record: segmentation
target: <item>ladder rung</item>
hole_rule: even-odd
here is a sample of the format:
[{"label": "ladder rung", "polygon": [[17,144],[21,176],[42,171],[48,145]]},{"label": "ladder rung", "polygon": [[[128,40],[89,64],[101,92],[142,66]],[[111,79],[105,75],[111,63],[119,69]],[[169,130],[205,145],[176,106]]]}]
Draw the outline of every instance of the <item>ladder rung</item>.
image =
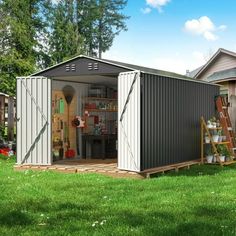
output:
[{"label": "ladder rung", "polygon": [[223,109],[227,109],[227,106],[222,106]]},{"label": "ladder rung", "polygon": [[232,131],[232,127],[228,127],[228,131]]},{"label": "ladder rung", "polygon": [[231,149],[235,151],[236,149],[236,147]]}]

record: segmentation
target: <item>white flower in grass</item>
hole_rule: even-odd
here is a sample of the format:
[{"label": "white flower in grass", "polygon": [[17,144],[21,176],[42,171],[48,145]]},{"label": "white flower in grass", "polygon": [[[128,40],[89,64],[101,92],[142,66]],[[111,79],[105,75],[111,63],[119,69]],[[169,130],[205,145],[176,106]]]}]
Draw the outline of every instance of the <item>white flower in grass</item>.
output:
[{"label": "white flower in grass", "polygon": [[102,198],[106,199],[109,197],[105,196]]},{"label": "white flower in grass", "polygon": [[95,227],[97,223],[98,224],[100,222],[96,221],[92,224],[92,227]]},{"label": "white flower in grass", "polygon": [[100,223],[100,225],[102,225],[106,223],[106,220],[102,220]]},{"label": "white flower in grass", "polygon": [[39,215],[42,217],[45,215],[43,214]]}]

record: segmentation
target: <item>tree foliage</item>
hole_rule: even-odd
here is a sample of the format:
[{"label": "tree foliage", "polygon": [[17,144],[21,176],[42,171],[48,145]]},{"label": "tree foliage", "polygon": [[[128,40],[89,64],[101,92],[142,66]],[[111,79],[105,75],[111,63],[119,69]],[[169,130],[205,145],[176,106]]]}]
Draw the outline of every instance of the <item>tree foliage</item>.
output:
[{"label": "tree foliage", "polygon": [[58,63],[67,58],[83,53],[92,56],[97,56],[101,57],[102,53],[108,50],[112,45],[114,38],[123,30],[127,29],[125,22],[128,18],[122,12],[128,2],[125,0],[60,0],[57,4],[53,4],[51,0],[0,0],[0,91],[13,95],[15,94],[15,78],[18,76],[24,76],[29,75],[37,69],[42,69],[54,63]]},{"label": "tree foliage", "polygon": [[45,9],[50,5],[50,1],[40,0],[30,0],[26,1],[18,0],[2,0],[0,3],[0,59],[0,91],[13,95],[15,94],[15,78],[18,76],[28,75],[34,71],[37,64],[44,56],[42,48],[44,48],[42,35],[45,34],[46,19],[42,16],[45,14]]}]

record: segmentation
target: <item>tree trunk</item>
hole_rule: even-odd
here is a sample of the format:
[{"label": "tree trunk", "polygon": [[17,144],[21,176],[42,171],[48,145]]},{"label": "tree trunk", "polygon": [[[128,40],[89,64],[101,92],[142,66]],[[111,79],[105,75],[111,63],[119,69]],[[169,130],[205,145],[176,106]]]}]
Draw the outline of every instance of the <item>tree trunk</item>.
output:
[{"label": "tree trunk", "polygon": [[99,30],[98,43],[98,47],[99,59],[103,58],[102,57],[102,36],[101,38],[102,32],[102,22],[103,21],[99,20]]}]

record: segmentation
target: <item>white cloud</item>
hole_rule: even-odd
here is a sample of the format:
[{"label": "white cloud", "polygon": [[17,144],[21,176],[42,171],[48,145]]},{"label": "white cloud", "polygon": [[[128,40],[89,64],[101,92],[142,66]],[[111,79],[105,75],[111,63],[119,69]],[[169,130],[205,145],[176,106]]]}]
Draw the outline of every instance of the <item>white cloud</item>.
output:
[{"label": "white cloud", "polygon": [[203,36],[206,40],[211,41],[215,41],[219,38],[218,37],[215,32],[219,30],[224,31],[227,27],[226,25],[222,25],[217,28],[210,18],[206,16],[203,16],[198,19],[194,19],[186,21],[185,24],[184,29],[188,32],[194,35],[199,35]]},{"label": "white cloud", "polygon": [[224,31],[228,28],[227,27],[226,25],[222,25],[218,27],[219,30]]},{"label": "white cloud", "polygon": [[148,14],[152,11],[151,8],[147,7],[143,9],[142,7],[141,12],[144,14]]},{"label": "white cloud", "polygon": [[154,8],[158,9],[159,12],[162,12],[162,7],[164,6],[172,0],[146,0],[146,4],[151,7]]},{"label": "white cloud", "polygon": [[209,31],[205,31],[207,32],[203,32],[205,33],[203,34],[206,40],[207,39],[209,41],[216,41],[218,38],[218,36]]}]

